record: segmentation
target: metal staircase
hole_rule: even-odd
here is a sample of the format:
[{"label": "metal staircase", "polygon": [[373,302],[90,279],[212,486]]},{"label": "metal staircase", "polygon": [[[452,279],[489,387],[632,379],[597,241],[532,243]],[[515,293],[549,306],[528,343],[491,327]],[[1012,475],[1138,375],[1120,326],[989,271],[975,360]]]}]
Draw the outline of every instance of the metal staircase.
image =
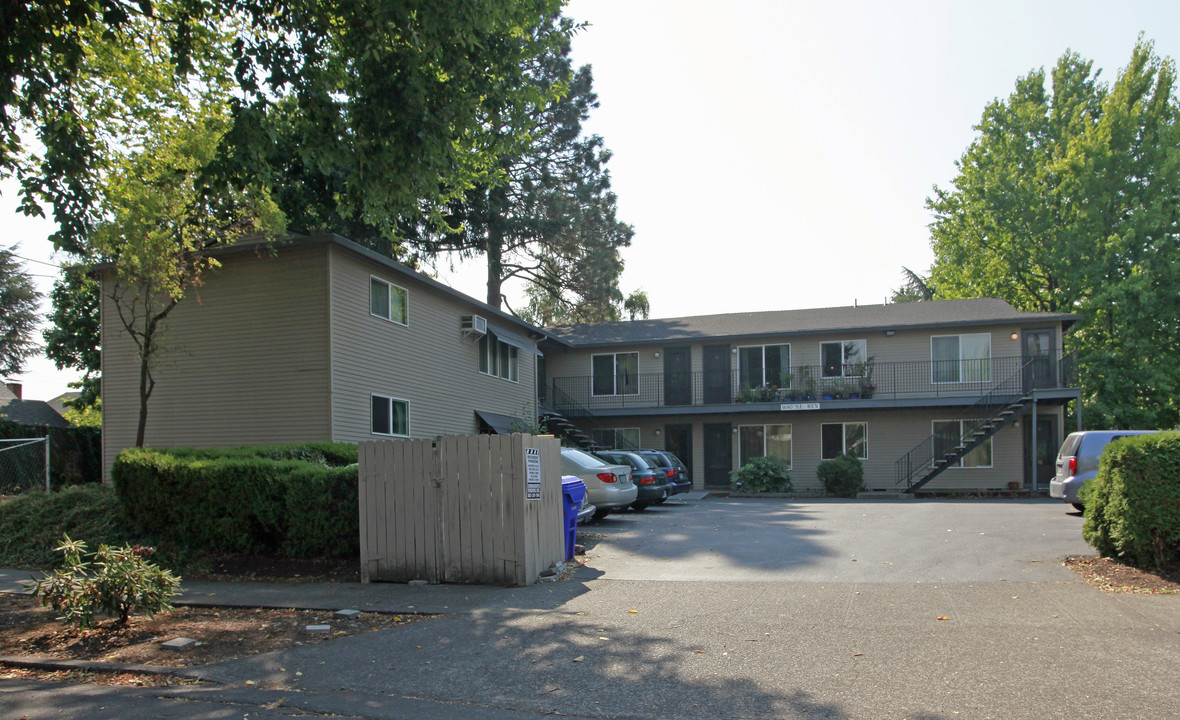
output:
[{"label": "metal staircase", "polygon": [[[896,485],[905,485],[904,492],[913,493],[934,479],[945,470],[955,465],[966,455],[1001,430],[1017,420],[1034,401],[1033,395],[1026,390],[1029,362],[1024,363],[1017,373],[1000,383],[990,392],[968,408],[961,419],[971,423],[958,442],[948,449],[937,448],[937,436],[933,434],[895,462]],[[936,450],[943,451],[936,455]]]},{"label": "metal staircase", "polygon": [[[566,440],[579,448],[590,452],[609,449],[595,443],[590,435],[572,423],[565,415],[545,406],[539,406],[539,416],[549,431],[560,438]],[[600,427],[590,410],[575,401],[560,389],[553,387],[552,392],[555,400],[559,400],[569,415],[586,419],[593,426]]]}]

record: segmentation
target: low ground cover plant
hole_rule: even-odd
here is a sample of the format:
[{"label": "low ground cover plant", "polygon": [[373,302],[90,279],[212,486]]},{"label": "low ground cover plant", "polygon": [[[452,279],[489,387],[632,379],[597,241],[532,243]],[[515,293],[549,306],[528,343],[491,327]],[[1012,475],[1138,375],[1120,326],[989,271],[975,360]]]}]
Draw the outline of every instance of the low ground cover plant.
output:
[{"label": "low ground cover plant", "polygon": [[1139,567],[1152,568],[1180,561],[1180,431],[1126,437],[1112,442],[1103,451],[1097,476],[1082,489],[1081,499],[1085,506],[1084,539],[1106,557],[1119,558]]},{"label": "low ground cover plant", "polygon": [[862,461],[856,456],[847,453],[843,453],[832,459],[821,461],[817,468],[817,474],[823,485],[826,493],[830,495],[845,497],[854,496],[864,489],[864,474]]},{"label": "low ground cover plant", "polygon": [[61,614],[58,619],[64,624],[77,629],[88,629],[96,626],[98,613],[114,617],[114,627],[126,626],[131,613],[142,612],[151,615],[172,610],[171,600],[180,590],[180,578],[148,561],[154,549],[128,545],[117,547],[101,544],[96,552],[90,554],[84,541],[71,540],[67,534],[56,549],[64,555],[64,564],[41,579],[28,582],[34,596],[44,605]]},{"label": "low ground cover plant", "polygon": [[55,493],[31,492],[4,501],[0,506],[0,567],[51,567],[62,560],[53,550],[63,536],[84,537],[101,544],[116,545],[139,541],[123,517],[119,500],[112,489],[98,485],[70,487]]},{"label": "low ground cover plant", "polygon": [[781,459],[774,457],[759,457],[731,472],[731,490],[743,493],[788,493],[793,491],[789,470],[786,465]]}]

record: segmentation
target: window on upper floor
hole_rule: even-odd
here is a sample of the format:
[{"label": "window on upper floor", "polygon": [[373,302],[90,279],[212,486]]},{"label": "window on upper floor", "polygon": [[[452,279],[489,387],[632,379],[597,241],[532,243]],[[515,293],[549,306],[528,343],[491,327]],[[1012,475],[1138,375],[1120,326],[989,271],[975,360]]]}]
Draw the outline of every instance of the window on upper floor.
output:
[{"label": "window on upper floor", "polygon": [[638,395],[638,352],[633,352],[592,355],[592,396],[631,395]]},{"label": "window on upper floor", "polygon": [[485,374],[502,378],[514,382],[518,382],[519,362],[517,348],[498,339],[494,332],[490,331],[480,339],[478,347],[479,361],[479,372]]},{"label": "window on upper floor", "polygon": [[783,461],[790,468],[792,464],[792,424],[776,424],[772,425],[739,425],[739,466],[744,466],[757,457],[775,457]]},{"label": "window on upper floor", "polygon": [[405,289],[387,282],[371,275],[370,282],[370,314],[403,325],[408,325],[408,293]]},{"label": "window on upper floor", "polygon": [[865,340],[846,340],[821,343],[821,355],[822,377],[827,378],[852,377],[860,377],[864,375],[867,358],[867,344]]},{"label": "window on upper floor", "polygon": [[740,387],[749,389],[767,387],[789,388],[791,380],[790,367],[790,344],[781,345],[738,346],[738,366]]},{"label": "window on upper floor", "polygon": [[988,382],[991,378],[991,333],[931,336],[931,383]]},{"label": "window on upper floor", "polygon": [[595,444],[612,449],[640,449],[640,428],[595,428],[592,432],[592,438]]},{"label": "window on upper floor", "polygon": [[371,398],[371,432],[378,435],[397,436],[409,437],[409,401],[373,394]]},{"label": "window on upper floor", "polygon": [[[954,449],[961,441],[964,435],[972,426],[971,421],[957,420],[937,420],[932,423],[934,439],[933,459],[938,459]],[[957,464],[950,467],[969,468],[992,468],[992,439],[989,438],[961,458]]]},{"label": "window on upper floor", "polygon": [[846,423],[821,423],[821,459],[832,459],[843,453],[847,453],[862,459],[867,458],[867,423],[859,422],[850,422]]}]

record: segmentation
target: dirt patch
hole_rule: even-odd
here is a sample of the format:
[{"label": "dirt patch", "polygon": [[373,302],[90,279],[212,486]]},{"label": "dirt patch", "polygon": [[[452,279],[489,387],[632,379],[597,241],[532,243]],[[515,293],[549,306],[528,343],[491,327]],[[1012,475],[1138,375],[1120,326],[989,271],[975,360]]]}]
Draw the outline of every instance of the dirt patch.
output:
[{"label": "dirt patch", "polygon": [[259,556],[228,556],[209,561],[208,570],[198,573],[188,573],[185,577],[221,581],[231,581],[242,580],[272,582],[360,582],[359,560],[334,560],[279,558]]},{"label": "dirt patch", "polygon": [[1066,558],[1063,564],[1084,578],[1086,582],[1110,593],[1174,594],[1180,591],[1180,563],[1154,570],[1145,570],[1124,564],[1114,559],[1095,556],[1071,556]]},{"label": "dirt patch", "polygon": [[[181,668],[203,665],[301,645],[307,645],[424,620],[430,616],[365,613],[350,618],[335,615],[333,611],[206,607],[177,607],[173,612],[150,617],[136,616],[123,628],[114,628],[108,620],[97,629],[78,631],[65,628],[56,620],[54,612],[43,607],[31,596],[0,593],[0,656],[138,664]],[[178,637],[195,639],[200,643],[181,650],[163,648],[160,643]],[[46,677],[31,671],[0,667],[0,677]],[[174,684],[131,675],[133,680],[116,684]],[[82,676],[87,673],[70,672],[57,679],[91,681]],[[310,632],[307,625],[330,625],[328,632]],[[109,674],[103,674],[103,681],[110,681]]]}]

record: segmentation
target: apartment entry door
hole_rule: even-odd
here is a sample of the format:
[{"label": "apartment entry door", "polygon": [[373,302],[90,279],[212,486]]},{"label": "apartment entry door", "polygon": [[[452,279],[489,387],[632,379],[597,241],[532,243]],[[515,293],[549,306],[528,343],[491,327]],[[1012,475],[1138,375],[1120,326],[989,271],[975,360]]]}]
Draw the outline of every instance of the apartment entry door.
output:
[{"label": "apartment entry door", "polygon": [[1033,487],[1032,468],[1033,445],[1031,416],[1027,416],[1022,420],[1024,441],[1024,486],[1033,489],[1046,489],[1056,473],[1056,457],[1062,441],[1059,435],[1058,419],[1056,415],[1038,416],[1036,424],[1036,488]]},{"label": "apartment entry door", "polygon": [[664,352],[664,401],[666,406],[675,406],[688,405],[692,403],[691,362],[690,347],[665,347]]},{"label": "apartment entry door", "polygon": [[664,427],[665,437],[664,449],[676,455],[688,468],[689,478],[695,482],[695,475],[693,459],[692,424],[669,424]]},{"label": "apartment entry door", "polygon": [[729,404],[733,402],[731,383],[731,351],[729,345],[712,345],[703,347],[702,361],[703,377],[703,404]]},{"label": "apartment entry door", "polygon": [[1045,329],[1025,329],[1022,334],[1022,356],[1026,364],[1025,377],[1025,390],[1041,388],[1053,388],[1057,386],[1057,368],[1056,333],[1053,328]]},{"label": "apartment entry door", "polygon": [[706,487],[728,486],[730,480],[729,475],[732,468],[732,427],[730,423],[704,423],[704,456],[705,468],[704,483]]}]

